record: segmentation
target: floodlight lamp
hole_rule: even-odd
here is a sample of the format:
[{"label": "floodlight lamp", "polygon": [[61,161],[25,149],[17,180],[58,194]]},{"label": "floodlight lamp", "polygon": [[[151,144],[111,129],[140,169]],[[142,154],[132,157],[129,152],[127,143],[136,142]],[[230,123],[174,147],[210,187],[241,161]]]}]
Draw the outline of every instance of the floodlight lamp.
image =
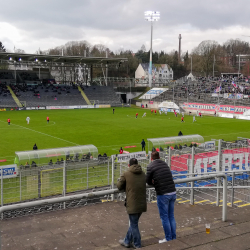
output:
[{"label": "floodlight lamp", "polygon": [[38,62],[38,59],[35,59],[36,62]]},{"label": "floodlight lamp", "polygon": [[12,57],[10,57],[9,60],[12,60]]},{"label": "floodlight lamp", "polygon": [[19,61],[22,61],[21,57],[20,59],[19,57]]},{"label": "floodlight lamp", "polygon": [[160,12],[156,11],[146,11],[144,12],[145,20],[150,21],[158,21],[160,18]]}]

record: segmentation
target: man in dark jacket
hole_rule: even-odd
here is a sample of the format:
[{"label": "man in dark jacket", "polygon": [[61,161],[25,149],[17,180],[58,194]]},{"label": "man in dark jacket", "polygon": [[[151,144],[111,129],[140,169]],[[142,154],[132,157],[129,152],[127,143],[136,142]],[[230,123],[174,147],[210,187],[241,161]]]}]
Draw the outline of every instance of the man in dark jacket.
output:
[{"label": "man in dark jacket", "polygon": [[157,204],[165,235],[164,239],[159,241],[159,243],[163,243],[171,240],[176,239],[176,222],[174,216],[174,205],[176,198],[176,191],[175,186],[170,168],[168,166],[164,161],[160,160],[159,153],[156,151],[151,154],[151,158],[152,162],[148,165],[147,170],[146,181],[148,185],[154,185],[157,196]]},{"label": "man in dark jacket", "polygon": [[145,151],[145,146],[146,144],[143,138],[141,143],[142,147],[142,151]]},{"label": "man in dark jacket", "polygon": [[36,144],[34,144],[33,149],[34,150],[38,150],[38,148]]},{"label": "man in dark jacket", "polygon": [[141,166],[138,163],[137,159],[131,158],[128,165],[129,167],[128,171],[122,174],[117,183],[117,188],[120,190],[125,190],[126,194],[126,209],[129,216],[129,228],[125,239],[118,241],[121,245],[128,248],[132,246],[136,248],[141,248],[141,238],[138,226],[139,219],[142,213],[142,212],[146,212],[147,208],[146,197],[146,178],[145,174],[142,170]]}]

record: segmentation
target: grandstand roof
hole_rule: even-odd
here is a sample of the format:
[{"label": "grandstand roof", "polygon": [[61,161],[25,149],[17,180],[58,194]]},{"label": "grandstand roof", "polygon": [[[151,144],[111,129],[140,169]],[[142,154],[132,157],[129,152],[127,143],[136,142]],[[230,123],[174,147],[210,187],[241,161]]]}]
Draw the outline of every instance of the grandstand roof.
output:
[{"label": "grandstand roof", "polygon": [[32,54],[14,53],[4,52],[0,52],[0,60],[18,61],[18,62],[22,61],[29,62],[35,62],[33,61],[44,63],[50,62],[61,63],[75,63],[92,64],[96,64],[109,63],[107,64],[114,63],[120,63],[124,62],[128,60],[127,58],[116,58],[96,57],[92,57],[74,56],[70,56],[52,55]]}]

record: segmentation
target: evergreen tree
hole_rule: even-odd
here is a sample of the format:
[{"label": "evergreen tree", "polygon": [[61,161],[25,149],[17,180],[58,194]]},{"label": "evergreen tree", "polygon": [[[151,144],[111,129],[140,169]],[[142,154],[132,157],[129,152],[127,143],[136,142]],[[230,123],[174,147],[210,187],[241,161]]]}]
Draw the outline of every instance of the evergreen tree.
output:
[{"label": "evergreen tree", "polygon": [[0,52],[6,52],[6,50],[1,41],[0,42]]}]

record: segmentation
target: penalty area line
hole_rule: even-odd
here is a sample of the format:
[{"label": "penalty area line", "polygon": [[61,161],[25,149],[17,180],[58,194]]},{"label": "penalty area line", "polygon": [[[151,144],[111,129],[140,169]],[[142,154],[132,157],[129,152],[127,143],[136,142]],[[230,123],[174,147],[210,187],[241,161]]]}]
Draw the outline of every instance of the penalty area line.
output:
[{"label": "penalty area line", "polygon": [[[79,144],[74,143],[63,139],[58,137],[53,136],[42,132],[31,129],[23,126],[12,123],[10,124],[24,129],[25,129],[29,130],[33,132],[34,132],[47,136],[63,141],[69,143],[79,146]],[[4,121],[0,121],[0,122],[5,123]]]}]

